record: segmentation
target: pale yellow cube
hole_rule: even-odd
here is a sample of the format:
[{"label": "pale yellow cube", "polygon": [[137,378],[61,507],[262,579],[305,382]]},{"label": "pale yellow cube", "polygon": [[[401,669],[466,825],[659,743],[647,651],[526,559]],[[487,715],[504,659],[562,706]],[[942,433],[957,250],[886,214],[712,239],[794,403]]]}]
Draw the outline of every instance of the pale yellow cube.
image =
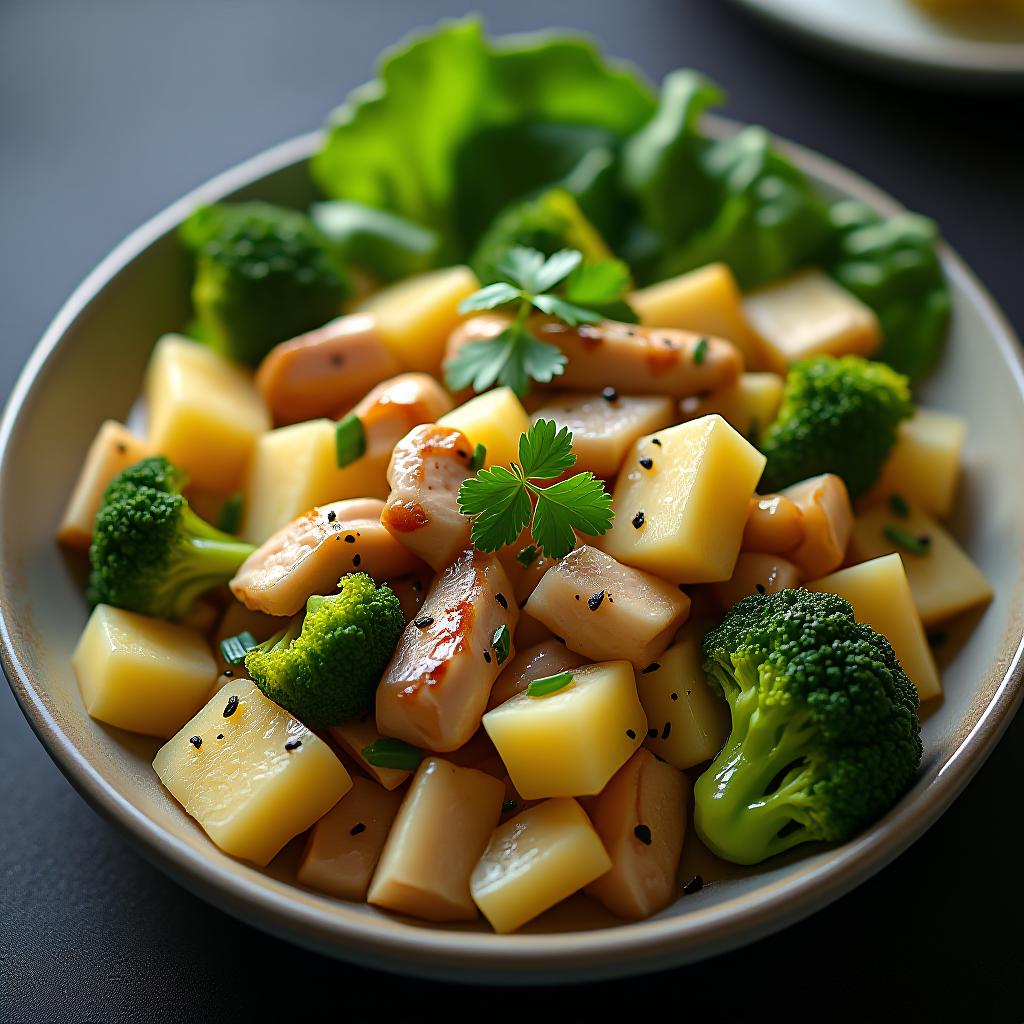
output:
[{"label": "pale yellow cube", "polygon": [[559,796],[596,795],[643,741],[647,731],[647,719],[639,699],[633,667],[628,661],[612,661],[573,669],[571,684],[553,693],[535,697],[524,691],[485,714],[482,722],[507,769],[517,791],[527,800]]},{"label": "pale yellow cube", "polygon": [[774,372],[747,372],[742,374],[734,385],[706,396],[692,396],[681,400],[679,404],[680,419],[686,421],[710,414],[719,414],[744,436],[756,438],[761,431],[776,419],[781,404],[784,387],[783,377]]},{"label": "pale yellow cube", "polygon": [[470,892],[470,876],[500,818],[506,788],[499,779],[473,768],[458,766],[433,756],[422,762],[403,800],[382,853],[367,896],[368,903],[432,921],[472,920],[478,913]]},{"label": "pale yellow cube", "polygon": [[744,313],[762,341],[762,349],[770,368],[782,373],[794,362],[820,354],[871,356],[881,343],[880,327],[876,316],[870,308],[819,269],[808,268],[749,293],[743,300]]},{"label": "pale yellow cube", "polygon": [[107,487],[115,476],[151,453],[148,442],[138,437],[121,424],[111,419],[102,424],[87,453],[57,533],[57,539],[61,544],[85,550],[90,546],[95,519]]},{"label": "pale yellow cube", "polygon": [[508,466],[512,461],[519,462],[518,449],[520,437],[529,430],[530,420],[524,407],[510,387],[500,387],[475,397],[440,418],[438,424],[460,430],[474,446],[481,444],[486,448],[485,466],[497,465]]},{"label": "pale yellow cube", "polygon": [[695,623],[684,628],[677,643],[664,652],[655,666],[637,676],[637,691],[650,725],[644,746],[677,769],[685,770],[713,759],[723,747],[730,730],[730,714],[727,702],[709,686],[702,665],[702,648],[703,630]]},{"label": "pale yellow cube", "polygon": [[439,376],[448,336],[463,321],[458,309],[460,303],[479,288],[479,283],[471,270],[464,266],[455,266],[418,275],[392,285],[370,296],[359,308],[374,315],[381,337],[404,369],[422,371]]},{"label": "pale yellow cube", "polygon": [[184,469],[194,485],[226,495],[240,487],[257,438],[271,426],[269,414],[250,374],[203,345],[175,335],[166,335],[158,341],[146,372],[145,389],[149,417],[148,438],[151,447]]},{"label": "pale yellow cube", "polygon": [[367,713],[361,717],[342,725],[329,727],[331,738],[355,761],[357,765],[380,784],[384,789],[391,791],[396,789],[409,779],[411,773],[406,770],[382,767],[369,763],[363,755],[363,750],[381,738],[373,714]]},{"label": "pale yellow cube", "polygon": [[223,851],[261,866],[267,864],[289,840],[311,827],[351,789],[353,780],[327,744],[293,717],[266,698],[250,680],[238,680],[220,689],[205,707],[159,750],[152,764],[165,787]]},{"label": "pale yellow cube", "polygon": [[887,638],[907,674],[914,683],[922,702],[940,696],[942,692],[941,680],[914,601],[906,571],[899,554],[890,554],[836,572],[806,585],[809,590],[834,593],[850,601],[857,621],[867,624]]},{"label": "pale yellow cube", "polygon": [[[924,513],[911,508],[906,516],[899,516],[886,506],[880,506],[859,516],[854,525],[850,548],[850,559],[859,563],[894,552],[901,556],[916,606],[926,629],[972,609],[985,605],[992,599],[993,592],[986,578],[950,534],[933,519]],[[909,551],[886,533],[894,527],[914,538],[928,538],[927,550],[920,554]]]},{"label": "pale yellow cube", "polygon": [[171,735],[202,706],[217,675],[217,666],[206,639],[194,629],[105,605],[97,605],[91,615],[71,659],[86,709],[91,717],[125,730],[165,738]]},{"label": "pale yellow cube", "polygon": [[725,263],[714,263],[633,292],[628,299],[644,326],[684,329],[717,336],[732,342],[743,353],[745,364],[751,368],[759,368],[761,363],[760,344],[744,313],[740,291],[730,268]]},{"label": "pale yellow cube", "polygon": [[867,506],[897,493],[928,514],[941,518],[947,517],[952,509],[960,473],[961,458],[966,432],[966,421],[960,416],[936,410],[919,408],[911,419],[903,421],[898,428],[897,440],[883,468],[879,482],[862,503]]},{"label": "pale yellow cube", "polygon": [[586,814],[574,799],[550,799],[514,815],[496,829],[472,874],[472,898],[496,932],[505,933],[513,931],[592,882],[611,869],[612,861]]},{"label": "pale yellow cube", "polygon": [[387,498],[388,488],[379,463],[361,458],[343,468],[338,466],[335,441],[336,425],[332,420],[318,419],[268,431],[260,437],[254,451],[245,489],[244,514],[241,536],[250,543],[261,544],[279,529],[313,507],[348,498],[364,497]]},{"label": "pale yellow cube", "polygon": [[651,572],[677,584],[707,582],[729,579],[739,551],[750,500],[765,465],[766,458],[720,416],[710,415],[640,439],[627,457],[612,495],[615,519],[611,530],[602,539],[602,548],[620,561]]},{"label": "pale yellow cube", "polygon": [[565,427],[572,432],[572,449],[577,461],[572,472],[589,471],[602,479],[611,479],[616,475],[630,447],[642,436],[670,425],[674,419],[673,401],[665,396],[641,396],[619,395],[609,397],[593,394],[567,392],[550,398],[530,416],[533,422],[542,419],[554,421],[559,429]]}]

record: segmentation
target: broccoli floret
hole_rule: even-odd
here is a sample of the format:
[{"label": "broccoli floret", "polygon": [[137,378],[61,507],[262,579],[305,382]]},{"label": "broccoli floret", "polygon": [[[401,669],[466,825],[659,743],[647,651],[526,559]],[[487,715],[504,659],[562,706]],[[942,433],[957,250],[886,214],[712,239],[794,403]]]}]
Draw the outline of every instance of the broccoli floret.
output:
[{"label": "broccoli floret", "polygon": [[291,209],[255,202],[205,206],[196,210],[182,226],[179,237],[195,257],[195,274],[192,295],[197,321],[197,336],[229,359],[255,367],[274,345],[317,327],[337,315],[353,288],[334,248],[305,214]]},{"label": "broccoli floret", "polygon": [[102,603],[152,616],[177,619],[184,616],[200,594],[229,580],[254,548],[218,530],[196,515],[180,492],[186,481],[184,473],[163,457],[150,457],[120,473],[109,485],[95,520],[90,556],[91,569],[88,596],[93,605]]},{"label": "broccoli floret", "polygon": [[735,863],[753,864],[807,841],[842,842],[883,814],[905,791],[922,759],[917,693],[885,637],[855,620],[850,603],[835,595],[798,589],[742,599],[704,639],[704,668],[711,686],[721,690],[731,707],[732,732],[724,748],[695,785],[695,826],[703,842],[716,854]]},{"label": "broccoli floret", "polygon": [[866,493],[876,481],[896,439],[898,424],[914,412],[907,379],[886,365],[854,356],[835,357],[822,355],[797,363],[789,370],[779,416],[761,435],[759,447],[768,459],[760,485],[762,492],[776,491],[810,477],[830,471],[844,478],[852,501]]},{"label": "broccoli floret", "polygon": [[247,653],[244,663],[253,681],[267,697],[310,725],[344,724],[369,708],[379,681],[405,625],[398,597],[385,585],[378,585],[365,573],[355,573],[342,578],[337,595],[309,597],[305,611],[294,618],[287,628]]}]

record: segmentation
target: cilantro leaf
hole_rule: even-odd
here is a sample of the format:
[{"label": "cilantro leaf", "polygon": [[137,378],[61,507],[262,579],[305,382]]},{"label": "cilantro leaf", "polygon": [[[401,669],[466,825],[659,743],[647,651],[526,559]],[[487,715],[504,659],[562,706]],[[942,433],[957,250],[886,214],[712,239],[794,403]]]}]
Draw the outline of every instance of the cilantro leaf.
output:
[{"label": "cilantro leaf", "polygon": [[564,279],[582,263],[582,255],[578,250],[564,249],[556,252],[545,261],[535,276],[534,287],[526,289],[535,294],[546,292]]},{"label": "cilantro leaf", "polygon": [[622,299],[632,286],[630,271],[623,261],[615,259],[608,259],[592,263],[578,265],[565,282],[564,295],[572,303],[590,307],[610,303]]},{"label": "cilantro leaf", "polygon": [[556,295],[546,294],[533,297],[532,304],[545,313],[556,316],[571,326],[576,326],[582,323],[596,323],[605,318],[598,312],[575,305]]},{"label": "cilantro leaf", "polygon": [[522,477],[501,466],[479,471],[476,476],[465,480],[460,487],[458,501],[461,513],[474,517],[471,533],[472,543],[482,551],[495,551],[514,542],[530,520],[532,505]]},{"label": "cilantro leaf", "polygon": [[460,349],[456,357],[447,363],[445,369],[446,383],[451,390],[457,391],[467,387],[472,387],[474,391],[481,392],[489,388],[497,381],[513,352],[513,344],[507,336],[511,333],[507,330],[491,339],[469,342]]},{"label": "cilantro leaf", "polygon": [[566,356],[555,346],[549,343],[540,341],[530,334],[524,344],[522,355],[523,368],[528,377],[543,384],[549,382],[555,377],[561,375],[567,362]]},{"label": "cilantro leaf", "polygon": [[572,550],[576,544],[575,530],[592,535],[603,534],[610,527],[612,519],[611,497],[605,490],[602,482],[587,472],[575,475],[536,492],[537,502],[532,525],[532,533],[538,545],[549,557],[558,558]]},{"label": "cilantro leaf", "polygon": [[538,419],[532,426],[529,431],[521,435],[518,447],[519,461],[523,476],[527,479],[550,479],[560,475],[574,464],[576,460],[571,445],[573,435],[566,426],[559,429],[553,420]]},{"label": "cilantro leaf", "polygon": [[512,247],[499,263],[496,270],[509,281],[517,285],[524,291],[530,293],[534,293],[543,290],[537,287],[538,276],[545,263],[544,255],[540,251],[522,246]]},{"label": "cilantro leaf", "polygon": [[458,311],[462,314],[476,311],[493,309],[497,307],[521,298],[522,292],[513,285],[506,282],[498,282],[482,288],[466,298],[459,304]]}]

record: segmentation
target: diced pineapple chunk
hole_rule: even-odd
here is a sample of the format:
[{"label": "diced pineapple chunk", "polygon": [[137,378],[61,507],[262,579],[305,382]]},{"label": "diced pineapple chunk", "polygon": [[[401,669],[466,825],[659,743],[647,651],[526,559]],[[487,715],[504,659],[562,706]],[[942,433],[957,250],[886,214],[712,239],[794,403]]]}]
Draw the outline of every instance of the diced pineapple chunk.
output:
[{"label": "diced pineapple chunk", "polygon": [[406,770],[382,767],[372,764],[366,760],[362,753],[365,748],[381,738],[372,714],[365,715],[346,724],[330,727],[329,732],[334,741],[356,762],[357,766],[366,772],[388,791],[395,790],[409,778],[411,773]]},{"label": "diced pineapple chunk", "polygon": [[[895,551],[901,555],[915,604],[925,627],[930,627],[989,602],[992,597],[992,590],[985,577],[950,534],[925,513],[912,509],[904,516],[898,516],[885,506],[865,512],[855,522],[850,548],[851,559],[860,563]],[[893,526],[913,538],[927,538],[927,550],[920,554],[908,550],[886,534]]]},{"label": "diced pineapple chunk", "polygon": [[266,698],[250,680],[238,680],[220,690],[205,707],[159,750],[152,764],[165,787],[223,851],[261,866],[267,864],[288,841],[315,824],[353,785],[348,772],[327,745],[292,716]]},{"label": "diced pineapple chunk", "polygon": [[690,788],[689,779],[679,771],[641,747],[599,795],[584,802],[585,809],[612,862],[612,868],[587,887],[586,892],[619,917],[643,919],[668,906],[676,897],[676,877],[685,836]]},{"label": "diced pineapple chunk", "polygon": [[470,892],[470,876],[500,816],[505,787],[501,781],[476,769],[457,766],[433,756],[422,762],[402,803],[387,840],[366,899],[372,904],[433,921],[472,920],[478,914]]},{"label": "diced pineapple chunk", "polygon": [[165,455],[186,471],[192,483],[199,487],[225,494],[235,491],[241,484],[258,437],[270,427],[270,417],[249,373],[221,357],[208,347],[175,335],[165,335],[155,346],[146,375],[145,388],[149,419],[148,439],[152,449]]},{"label": "diced pineapple chunk", "polygon": [[71,659],[87,712],[94,718],[122,729],[165,738],[171,735],[204,704],[218,667],[203,636],[193,629],[101,604],[94,608]]},{"label": "diced pineapple chunk", "polygon": [[400,794],[388,791],[369,779],[354,777],[351,789],[312,829],[297,876],[298,881],[302,884],[340,898],[350,900],[363,900],[402,799]]},{"label": "diced pineapple chunk", "polygon": [[438,377],[448,337],[462,320],[457,308],[461,301],[479,288],[479,283],[471,270],[464,266],[455,266],[415,276],[399,282],[371,295],[360,308],[375,315],[379,333],[404,369],[428,372]]},{"label": "diced pineapple chunk", "polygon": [[903,421],[898,428],[897,440],[883,468],[880,481],[862,503],[869,505],[898,493],[925,512],[939,518],[946,518],[952,510],[960,472],[960,462],[966,431],[966,421],[961,417],[940,411],[919,408],[911,419]]},{"label": "diced pineapple chunk", "polygon": [[518,446],[521,435],[529,429],[530,421],[524,408],[511,388],[501,387],[477,396],[438,419],[438,424],[460,430],[474,446],[480,444],[486,446],[486,466],[499,465],[507,466],[513,461],[518,461]]},{"label": "diced pineapple chunk", "polygon": [[814,268],[808,268],[780,281],[774,282],[748,294],[743,301],[744,313],[762,341],[762,349],[771,368],[783,374],[793,362],[818,354],[869,356],[877,350],[881,339],[879,323],[873,311],[822,271]]},{"label": "diced pineapple chunk", "polygon": [[524,691],[483,715],[483,725],[502,758],[515,788],[526,799],[597,794],[642,742],[647,730],[647,720],[639,700],[633,668],[627,661],[612,661],[573,669],[571,684],[546,696],[534,697]]},{"label": "diced pineapple chunk", "polygon": [[845,482],[836,474],[824,474],[793,485],[782,491],[782,496],[788,499],[801,510],[803,537],[799,545],[786,553],[787,560],[795,564],[803,579],[819,577],[836,569],[843,563],[853,524],[853,512]]},{"label": "diced pineapple chunk", "polygon": [[942,695],[941,680],[918,612],[913,599],[906,571],[899,554],[891,554],[844,569],[818,580],[806,584],[807,589],[835,593],[849,601],[859,622],[865,623],[887,638],[907,674],[914,683],[922,702]]},{"label": "diced pineapple chunk", "polygon": [[741,546],[741,550],[762,553],[785,553],[795,548],[804,538],[803,512],[795,503],[785,496],[777,494],[752,497],[744,530]]},{"label": "diced pineapple chunk", "polygon": [[616,514],[612,528],[603,538],[602,547],[618,560],[664,577],[674,584],[720,581],[729,578],[738,555],[751,496],[765,466],[766,458],[720,416],[710,415],[640,439],[625,461],[614,490],[613,505]]},{"label": "diced pineapple chunk", "polygon": [[678,641],[661,656],[656,666],[636,677],[638,693],[650,726],[644,745],[675,768],[685,770],[715,758],[730,732],[730,716],[727,702],[708,685],[702,666],[702,648],[703,630],[695,623],[684,628]]},{"label": "diced pineapple chunk", "polygon": [[550,398],[530,416],[533,422],[542,419],[554,421],[559,428],[566,427],[572,432],[572,447],[576,460],[573,472],[588,471],[603,479],[610,479],[616,475],[628,450],[639,437],[669,425],[673,420],[672,400],[664,396],[644,396],[577,394],[568,392]]},{"label": "diced pineapple chunk", "polygon": [[150,445],[116,421],[108,420],[102,424],[87,453],[57,533],[58,542],[71,547],[87,549],[91,543],[94,521],[107,486],[116,475],[151,453]]},{"label": "diced pineapple chunk", "polygon": [[680,418],[684,421],[715,413],[720,415],[745,437],[756,437],[761,430],[776,419],[781,404],[785,380],[780,375],[770,372],[744,372],[732,386],[703,397],[693,396],[681,400],[679,404]]},{"label": "diced pineapple chunk", "polygon": [[761,363],[760,344],[744,313],[740,291],[730,268],[725,263],[714,263],[634,292],[628,299],[644,326],[678,328],[714,335],[732,342],[742,353],[747,367],[758,368]]},{"label": "diced pineapple chunk", "polygon": [[727,609],[741,599],[754,593],[773,594],[781,590],[800,587],[801,575],[796,566],[786,558],[778,555],[752,552],[741,552],[734,567],[733,574],[729,580],[711,584],[709,589],[722,609]]},{"label": "diced pineapple chunk", "polygon": [[499,933],[511,932],[595,880],[611,868],[612,861],[587,816],[577,802],[571,799],[553,799],[513,815],[496,830],[472,874],[472,897],[492,926]]}]

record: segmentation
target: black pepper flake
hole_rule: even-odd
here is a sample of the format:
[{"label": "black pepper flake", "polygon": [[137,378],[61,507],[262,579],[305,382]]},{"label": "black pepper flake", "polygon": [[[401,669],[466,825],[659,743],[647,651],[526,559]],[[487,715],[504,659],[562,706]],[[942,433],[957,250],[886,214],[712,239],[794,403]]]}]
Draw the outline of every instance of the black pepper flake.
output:
[{"label": "black pepper flake", "polygon": [[645,824],[638,824],[634,829],[634,835],[639,841],[645,845],[651,845],[652,841],[652,836],[650,827]]},{"label": "black pepper flake", "polygon": [[239,699],[237,695],[232,694],[228,699],[223,714],[224,719],[232,716],[237,709],[239,703]]},{"label": "black pepper flake", "polygon": [[701,875],[698,874],[692,877],[683,887],[683,893],[687,895],[691,895],[700,891],[704,885],[704,881]]},{"label": "black pepper flake", "polygon": [[200,749],[202,742],[202,738],[198,735],[194,735],[189,739],[189,743],[196,749]]},{"label": "black pepper flake", "polygon": [[355,836],[359,835],[366,830],[366,826],[363,822],[359,822],[353,826],[350,830],[350,835]]},{"label": "black pepper flake", "polygon": [[639,463],[641,467],[647,470],[651,470],[653,467],[653,459],[648,456],[643,456],[639,458]]},{"label": "black pepper flake", "polygon": [[610,386],[603,388],[601,394],[604,399],[609,402],[615,402],[618,398],[618,392],[616,388]]},{"label": "black pepper flake", "polygon": [[224,734],[218,734],[216,738],[219,740],[223,740],[224,738]]},{"label": "black pepper flake", "polygon": [[652,662],[652,663],[643,669],[642,668],[641,674],[648,674],[656,671],[660,669],[660,663]]},{"label": "black pepper flake", "polygon": [[766,594],[766,587],[760,582],[756,584],[756,589],[758,593],[762,596]]},{"label": "black pepper flake", "polygon": [[231,669],[225,669],[222,675],[226,677],[233,677],[234,673]]},{"label": "black pepper flake", "polygon": [[299,739],[295,738],[295,739],[288,740],[285,744],[285,750],[290,752],[295,750],[302,746],[302,741]]},{"label": "black pepper flake", "polygon": [[328,511],[327,520],[328,522],[332,523],[337,519],[337,514],[334,510]]},{"label": "black pepper flake", "polygon": [[659,733],[657,728],[649,728],[648,733],[648,738],[654,739],[658,737]]},{"label": "black pepper flake", "polygon": [[361,555],[358,553],[353,556],[352,563],[353,567],[358,567],[361,562]]},{"label": "black pepper flake", "polygon": [[343,540],[347,543],[354,544],[356,539],[354,535],[350,534],[346,534]]},{"label": "black pepper flake", "polygon": [[603,590],[593,595],[587,600],[588,608],[592,611],[596,611],[602,603],[605,597],[605,591]]},{"label": "black pepper flake", "polygon": [[652,438],[650,443],[656,446],[661,447],[663,443],[657,438]]},{"label": "black pepper flake", "polygon": [[631,740],[635,740],[637,736],[636,732],[632,729],[627,729],[626,732],[627,737]]},{"label": "black pepper flake", "polygon": [[638,511],[632,519],[632,524],[635,529],[640,529],[644,525],[645,519],[644,511]]},{"label": "black pepper flake", "polygon": [[671,730],[671,721],[666,721],[661,734],[661,740],[668,740]]},{"label": "black pepper flake", "polygon": [[423,629],[433,624],[434,620],[433,616],[428,615],[424,615],[413,620],[413,624],[418,628]]},{"label": "black pepper flake", "polygon": [[579,594],[576,594],[575,596],[575,600],[578,601],[581,599]]},{"label": "black pepper flake", "polygon": [[490,664],[492,660],[492,657],[489,651],[485,650],[483,653],[484,659],[486,663]]},{"label": "black pepper flake", "polygon": [[674,701],[678,701],[678,693],[674,692],[673,691],[670,695],[670,699]]},{"label": "black pepper flake", "polygon": [[495,595],[496,602],[504,609],[508,609],[509,606],[507,598],[500,592]]},{"label": "black pepper flake", "polygon": [[509,798],[502,803],[502,813],[510,813],[516,810],[518,806],[518,800]]}]

